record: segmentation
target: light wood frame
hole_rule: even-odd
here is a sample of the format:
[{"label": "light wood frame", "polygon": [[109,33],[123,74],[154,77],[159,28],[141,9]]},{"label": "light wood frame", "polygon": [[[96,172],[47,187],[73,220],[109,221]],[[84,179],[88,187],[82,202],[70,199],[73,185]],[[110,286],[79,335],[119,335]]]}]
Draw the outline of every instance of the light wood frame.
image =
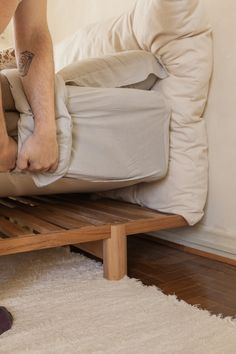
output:
[{"label": "light wood frame", "polygon": [[103,259],[104,277],[110,280],[119,280],[127,274],[127,236],[142,233],[184,226],[188,225],[182,216],[161,213],[133,204],[105,199],[91,200],[89,196],[78,194],[65,194],[50,196],[33,196],[25,198],[0,198],[0,255],[5,255],[74,244],[83,250]]}]

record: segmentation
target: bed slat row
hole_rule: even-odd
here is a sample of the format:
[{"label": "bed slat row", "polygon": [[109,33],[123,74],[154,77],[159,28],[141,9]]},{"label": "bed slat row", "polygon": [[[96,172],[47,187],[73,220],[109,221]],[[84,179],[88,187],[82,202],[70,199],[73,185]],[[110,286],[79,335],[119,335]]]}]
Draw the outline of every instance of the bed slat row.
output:
[{"label": "bed slat row", "polygon": [[124,225],[127,235],[186,225],[186,223],[182,217],[175,215],[169,215],[156,212],[149,209],[128,203],[104,199],[92,200],[89,195],[73,194],[63,194],[65,195],[42,196],[18,197],[0,198],[0,255],[15,253],[37,249],[55,247],[75,243],[88,242],[106,239],[110,237],[111,231],[111,227],[115,225]]}]

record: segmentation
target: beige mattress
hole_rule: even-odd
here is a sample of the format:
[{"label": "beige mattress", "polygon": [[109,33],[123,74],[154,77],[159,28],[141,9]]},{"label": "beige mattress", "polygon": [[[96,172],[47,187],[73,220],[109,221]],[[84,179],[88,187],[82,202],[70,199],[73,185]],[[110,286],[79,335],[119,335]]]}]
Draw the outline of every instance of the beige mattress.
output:
[{"label": "beige mattress", "polygon": [[[54,175],[48,174],[40,174],[36,175],[22,173],[18,171],[0,174],[0,196],[71,192],[84,192],[105,191],[131,185],[143,181],[151,181],[162,178],[166,174],[168,166],[169,144],[169,128],[170,110],[162,96],[159,92],[123,88],[105,88],[66,86],[62,78],[58,75],[56,88],[57,102],[56,112],[59,131],[60,158],[59,169]],[[33,120],[32,113],[23,92],[20,79],[16,70],[3,71],[11,85],[11,89],[20,118],[13,114],[7,114],[7,124],[9,131],[13,136],[18,132],[19,147],[33,130]]]}]

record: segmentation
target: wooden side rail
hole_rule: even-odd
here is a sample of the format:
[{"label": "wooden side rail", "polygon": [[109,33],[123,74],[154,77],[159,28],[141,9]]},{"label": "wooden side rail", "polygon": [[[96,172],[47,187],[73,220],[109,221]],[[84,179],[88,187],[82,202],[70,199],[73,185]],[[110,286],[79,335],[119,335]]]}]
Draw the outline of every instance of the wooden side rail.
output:
[{"label": "wooden side rail", "polygon": [[127,254],[126,240],[127,236],[134,234],[170,228],[174,228],[186,225],[186,221],[180,216],[163,214],[152,210],[128,203],[105,199],[95,200],[91,200],[88,196],[80,194],[63,194],[65,195],[41,196],[33,196],[25,198],[18,197],[4,198],[0,199],[0,255],[4,255],[75,244],[88,252],[103,258],[104,268],[104,276],[108,279],[117,280],[122,278],[127,272]]}]

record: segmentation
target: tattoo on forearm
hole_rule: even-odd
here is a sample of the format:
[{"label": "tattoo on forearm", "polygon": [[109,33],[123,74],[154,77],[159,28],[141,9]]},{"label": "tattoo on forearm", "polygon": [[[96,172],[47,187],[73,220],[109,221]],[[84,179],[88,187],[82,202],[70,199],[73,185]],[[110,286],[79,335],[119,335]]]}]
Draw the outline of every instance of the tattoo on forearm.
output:
[{"label": "tattoo on forearm", "polygon": [[34,57],[34,54],[28,51],[23,51],[25,52],[20,53],[19,64],[19,72],[22,77],[26,76],[29,70],[31,64]]}]

